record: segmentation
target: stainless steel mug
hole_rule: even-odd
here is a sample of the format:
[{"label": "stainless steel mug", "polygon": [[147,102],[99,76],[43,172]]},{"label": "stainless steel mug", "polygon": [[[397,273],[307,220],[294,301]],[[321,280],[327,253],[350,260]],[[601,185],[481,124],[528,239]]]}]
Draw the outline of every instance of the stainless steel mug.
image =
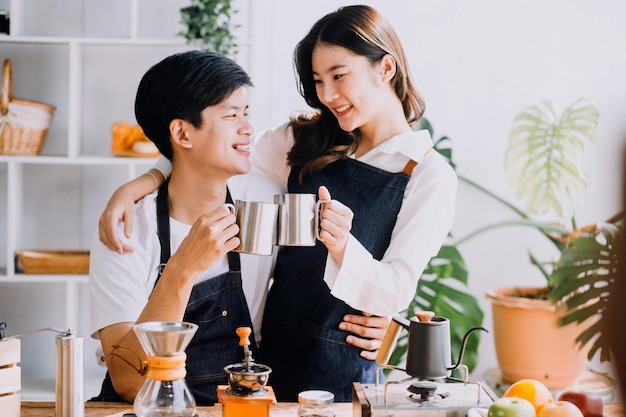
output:
[{"label": "stainless steel mug", "polygon": [[276,227],[278,212],[278,205],[270,203],[256,202],[252,201],[236,200],[235,206],[228,204],[229,208],[234,211],[236,218],[236,222],[240,229],[238,236],[242,242],[236,250],[237,252],[260,255],[271,255],[276,241]]},{"label": "stainless steel mug", "polygon": [[319,232],[320,210],[321,204],[329,202],[331,200],[320,200],[316,202],[316,194],[293,194],[278,194],[274,196],[274,202],[279,206],[277,238],[277,244],[280,246],[315,246],[316,239],[321,240],[319,236]]}]

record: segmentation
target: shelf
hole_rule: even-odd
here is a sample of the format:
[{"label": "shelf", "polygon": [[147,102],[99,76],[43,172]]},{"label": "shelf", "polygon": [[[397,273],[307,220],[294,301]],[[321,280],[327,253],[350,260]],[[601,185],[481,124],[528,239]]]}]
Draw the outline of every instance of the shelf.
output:
[{"label": "shelf", "polygon": [[[89,275],[33,274],[15,274],[15,252],[21,249],[88,249],[93,239],[99,216],[109,197],[119,185],[138,176],[154,164],[157,158],[120,157],[111,155],[110,125],[116,121],[134,122],[134,102],[137,86],[146,70],[165,56],[194,48],[180,35],[180,8],[187,5],[186,0],[138,0],[51,2],[35,0],[0,0],[2,7],[10,10],[11,35],[0,34],[1,59],[11,59],[15,96],[56,105],[42,154],[35,156],[0,155],[0,285],[8,296],[0,297],[0,316],[15,328],[27,329],[47,326],[53,323],[58,327],[75,328],[81,334],[89,335]],[[50,344],[37,344],[22,352],[22,368],[28,376],[48,379],[22,379],[22,399],[28,401],[54,401],[54,378],[42,371],[54,363]],[[102,380],[103,370],[85,353],[85,400],[98,394]],[[253,32],[242,30],[236,33],[239,53],[233,58],[245,68],[251,68]],[[250,26],[252,0],[241,0],[237,17],[243,28]],[[100,344],[89,338],[89,344]]]},{"label": "shelf", "polygon": [[62,156],[50,156],[46,155],[30,156],[4,155],[0,155],[0,162],[30,164],[54,165],[58,164],[77,165],[122,165],[145,164],[150,164],[155,162],[157,158],[143,158],[127,157],[105,156],[80,156],[76,157]]},{"label": "shelf", "polygon": [[[0,35],[0,42],[9,43],[44,44],[57,44],[68,45],[72,44],[83,45],[140,46],[178,46],[183,47],[188,46],[185,39],[181,37],[177,38],[129,38],[121,37],[117,38],[111,37],[98,37],[100,38],[78,37],[44,36],[32,36],[24,35],[20,36],[6,35]],[[245,47],[251,44],[251,40],[239,39],[236,42],[239,47]]]},{"label": "shelf", "polygon": [[122,38],[104,38],[72,37],[50,36],[20,36],[6,35],[0,37],[0,42],[14,43],[59,44],[100,45],[129,46],[185,46],[185,40],[182,38]]},{"label": "shelf", "polygon": [[[21,400],[23,401],[46,402],[50,401],[54,402],[56,398],[55,389],[55,380],[28,378],[22,378],[22,388],[20,392]],[[90,399],[99,394],[101,388],[102,378],[84,378],[84,397],[85,401]]]},{"label": "shelf", "polygon": [[0,275],[0,283],[73,283],[88,283],[89,278],[88,275],[78,274],[55,275],[41,274],[16,274],[12,275]]}]

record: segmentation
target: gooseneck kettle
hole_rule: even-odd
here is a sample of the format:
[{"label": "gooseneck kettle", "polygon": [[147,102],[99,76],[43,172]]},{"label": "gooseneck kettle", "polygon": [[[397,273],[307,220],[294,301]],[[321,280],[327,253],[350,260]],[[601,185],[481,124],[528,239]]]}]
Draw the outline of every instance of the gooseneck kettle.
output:
[{"label": "gooseneck kettle", "polygon": [[463,337],[460,353],[456,364],[452,365],[452,361],[450,345],[450,322],[448,318],[436,316],[431,312],[419,312],[408,320],[398,316],[393,316],[392,321],[383,340],[383,345],[379,351],[377,361],[382,364],[386,364],[390,348],[398,332],[400,326],[408,331],[408,342],[405,371],[412,377],[423,379],[437,379],[450,377],[452,371],[461,365],[468,337],[475,331],[480,330],[488,332],[484,327],[478,326],[470,328]]}]

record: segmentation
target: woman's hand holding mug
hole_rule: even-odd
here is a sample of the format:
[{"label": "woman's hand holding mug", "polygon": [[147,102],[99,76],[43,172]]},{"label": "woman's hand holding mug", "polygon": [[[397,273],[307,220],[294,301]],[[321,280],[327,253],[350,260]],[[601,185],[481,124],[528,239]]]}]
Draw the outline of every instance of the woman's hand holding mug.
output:
[{"label": "woman's hand holding mug", "polygon": [[354,215],[352,210],[337,200],[332,200],[329,190],[324,186],[320,186],[318,190],[320,201],[324,202],[320,216],[320,227],[319,238],[327,248],[332,257],[338,265],[342,265],[344,255],[351,229]]}]

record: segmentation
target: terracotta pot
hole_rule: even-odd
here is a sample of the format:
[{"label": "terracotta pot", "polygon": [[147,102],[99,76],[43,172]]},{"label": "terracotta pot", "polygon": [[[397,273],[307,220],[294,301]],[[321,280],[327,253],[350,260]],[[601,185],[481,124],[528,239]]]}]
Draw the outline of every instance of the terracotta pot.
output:
[{"label": "terracotta pot", "polygon": [[557,327],[558,312],[556,307],[546,300],[524,298],[514,294],[534,294],[541,291],[545,292],[547,288],[522,288],[517,287],[488,290],[487,297],[491,299],[493,318],[493,331],[497,358],[503,380],[510,383],[527,378],[538,380],[551,389],[564,389],[571,385],[583,371],[587,361],[588,345],[581,349],[574,341],[586,324]]}]

